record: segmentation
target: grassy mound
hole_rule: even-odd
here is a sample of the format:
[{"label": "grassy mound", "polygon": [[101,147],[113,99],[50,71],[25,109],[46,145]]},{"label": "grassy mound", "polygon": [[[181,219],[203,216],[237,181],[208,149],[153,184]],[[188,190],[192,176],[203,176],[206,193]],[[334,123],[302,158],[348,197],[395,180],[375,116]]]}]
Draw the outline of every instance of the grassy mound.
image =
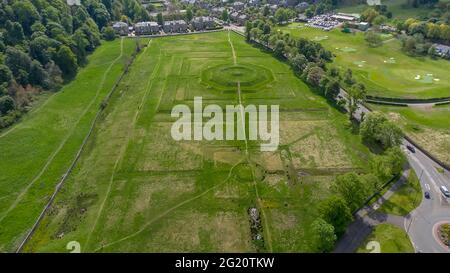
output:
[{"label": "grassy mound", "polygon": [[202,81],[210,85],[219,89],[234,87],[236,87],[239,82],[241,87],[250,88],[255,88],[258,86],[266,84],[273,79],[271,72],[264,68],[259,66],[248,64],[240,64],[234,65],[226,64],[222,64],[217,66],[212,67],[205,70],[202,75]]}]

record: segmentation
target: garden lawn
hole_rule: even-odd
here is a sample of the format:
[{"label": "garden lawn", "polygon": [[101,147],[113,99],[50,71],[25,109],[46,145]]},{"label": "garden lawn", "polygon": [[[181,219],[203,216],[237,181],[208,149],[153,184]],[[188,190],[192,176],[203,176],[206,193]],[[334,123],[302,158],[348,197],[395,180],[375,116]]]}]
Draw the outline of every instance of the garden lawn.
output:
[{"label": "garden lawn", "polygon": [[401,185],[389,199],[383,204],[379,210],[380,212],[402,216],[406,216],[420,204],[422,200],[422,192],[419,180],[415,172],[411,169],[409,176],[405,183]]},{"label": "garden lawn", "polygon": [[379,242],[381,249],[381,253],[414,253],[414,249],[412,244],[407,235],[403,230],[393,225],[389,224],[380,224],[375,227],[373,231],[361,246],[357,250],[358,253],[366,253],[372,251],[372,249],[366,249],[367,244],[372,241]]}]

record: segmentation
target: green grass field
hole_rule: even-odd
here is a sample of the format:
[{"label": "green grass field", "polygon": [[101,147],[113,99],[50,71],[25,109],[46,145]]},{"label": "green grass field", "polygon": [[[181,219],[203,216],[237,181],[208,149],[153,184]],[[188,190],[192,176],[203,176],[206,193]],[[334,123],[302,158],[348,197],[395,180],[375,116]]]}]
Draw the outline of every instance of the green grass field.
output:
[{"label": "green grass field", "polygon": [[447,164],[450,164],[450,105],[445,105],[430,107],[403,107],[379,105],[371,104],[370,107],[375,110],[381,111],[402,128],[406,134],[439,159]]},{"label": "green grass field", "polygon": [[80,70],[77,77],[60,91],[50,96],[45,95],[46,100],[41,100],[32,111],[25,116],[22,121],[6,131],[0,133],[0,152],[2,159],[0,163],[0,252],[14,250],[21,237],[25,235],[38,216],[53,191],[56,184],[70,164],[81,144],[102,101],[122,72],[124,66],[134,49],[134,42],[129,40],[106,42],[89,57],[89,64],[84,68]]},{"label": "green grass field", "polygon": [[417,176],[415,172],[411,169],[409,176],[406,182],[398,188],[396,192],[384,203],[379,210],[384,213],[397,215],[401,216],[405,216],[417,207],[421,203],[422,199],[422,192],[420,184]]},{"label": "green grass field", "polygon": [[447,74],[450,69],[450,62],[442,59],[436,60],[426,57],[412,57],[408,56],[401,51],[400,41],[394,38],[385,37],[382,46],[375,48],[369,47],[364,39],[364,33],[358,32],[349,34],[343,33],[338,29],[327,32],[318,29],[306,27],[302,24],[298,23],[294,23],[280,28],[283,32],[291,33],[294,37],[302,37],[318,41],[326,48],[334,53],[336,57],[333,64],[344,70],[348,68],[352,69],[356,79],[366,85],[369,95],[389,97],[406,98],[427,98],[446,97],[450,96],[450,79]]},{"label": "green grass field", "polygon": [[366,240],[360,247],[357,251],[359,253],[368,253],[373,249],[366,249],[367,244],[371,241],[379,242],[381,249],[381,253],[415,253],[412,243],[410,241],[408,236],[405,231],[393,225],[389,224],[380,224],[375,227],[373,231]]},{"label": "green grass field", "polygon": [[[310,224],[317,218],[317,202],[329,195],[329,185],[335,175],[346,171],[364,169],[371,155],[358,136],[352,133],[345,115],[330,107],[323,98],[315,94],[293,74],[288,65],[246,43],[243,37],[233,33],[220,32],[214,33],[152,39],[133,64],[129,73],[122,81],[89,142],[88,147],[32,239],[25,247],[26,252],[66,252],[66,244],[71,241],[79,241],[82,252],[247,252],[280,252],[311,251]],[[170,115],[173,106],[179,104],[192,105],[195,96],[202,96],[204,104],[235,105],[240,101],[244,104],[280,105],[280,128],[281,144],[276,152],[260,152],[260,141],[174,141],[169,133],[173,120]],[[254,239],[250,228],[248,208],[257,207],[261,217],[263,241]],[[239,93],[237,86],[238,81],[242,85]]]},{"label": "green grass field", "polygon": [[[415,18],[425,16],[433,10],[422,7],[420,8],[405,7],[404,5],[408,0],[382,0],[381,3],[387,6],[388,10],[392,12],[394,18],[402,19]],[[365,9],[369,7],[367,4],[361,4],[355,5],[343,6],[337,9],[338,12],[351,13],[362,13]],[[441,0],[440,2],[446,2]]]}]

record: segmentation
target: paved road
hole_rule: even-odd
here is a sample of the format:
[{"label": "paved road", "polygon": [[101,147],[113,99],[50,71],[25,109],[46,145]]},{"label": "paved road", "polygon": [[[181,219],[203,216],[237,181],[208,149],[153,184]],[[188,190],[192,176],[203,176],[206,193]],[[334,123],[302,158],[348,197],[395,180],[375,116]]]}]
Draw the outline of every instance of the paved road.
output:
[{"label": "paved road", "polygon": [[338,241],[334,250],[335,253],[352,253],[356,251],[371,233],[374,227],[375,226],[382,223],[390,223],[404,229],[404,217],[383,214],[376,211],[385,201],[389,199],[396,190],[399,187],[405,182],[411,169],[407,169],[403,171],[402,175],[396,183],[375,202],[369,206],[364,207],[357,212],[355,216],[355,221],[351,224],[350,224],[342,238]]},{"label": "paved road", "polygon": [[[428,191],[431,195],[431,199],[423,198],[422,202],[417,209],[412,212],[410,216],[404,222],[404,227],[408,234],[417,252],[450,252],[450,249],[441,246],[435,239],[433,232],[433,228],[435,224],[441,221],[450,221],[450,200],[444,199],[438,187],[445,185],[450,189],[450,172],[443,170],[440,166],[411,143],[404,138],[401,147],[407,156],[408,161],[411,166],[419,177],[421,186],[423,191]],[[361,120],[362,114],[366,114],[371,111],[362,105],[360,105],[354,116],[357,120]],[[346,92],[341,89],[340,96],[344,98],[348,98]],[[415,153],[410,152],[405,145],[415,147]]]},{"label": "paved road", "polygon": [[[419,150],[417,148],[414,154],[405,149],[407,154],[408,160],[412,167],[420,177],[420,183],[423,191],[428,191],[431,195],[431,199],[424,198],[418,208],[411,213],[410,219],[405,220],[405,227],[417,252],[435,253],[442,252],[450,252],[450,248],[446,248],[437,242],[433,233],[433,228],[435,224],[441,221],[450,221],[450,200],[444,198],[438,187],[445,185],[450,189],[450,173],[445,171],[442,173],[438,171],[439,166]],[[412,145],[405,140],[404,144]]]}]

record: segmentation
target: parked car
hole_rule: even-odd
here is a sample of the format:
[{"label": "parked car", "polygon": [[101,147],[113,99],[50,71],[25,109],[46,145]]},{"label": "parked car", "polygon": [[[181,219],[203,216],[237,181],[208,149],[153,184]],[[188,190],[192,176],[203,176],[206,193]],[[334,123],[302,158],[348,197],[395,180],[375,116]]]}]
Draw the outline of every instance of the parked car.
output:
[{"label": "parked car", "polygon": [[424,195],[426,199],[430,199],[430,193],[427,191],[425,191]]},{"label": "parked car", "polygon": [[446,186],[441,186],[440,189],[442,193],[445,197],[450,197],[450,192],[447,188]]},{"label": "parked car", "polygon": [[413,153],[415,153],[415,148],[413,146],[409,145],[405,146],[407,147],[407,149]]}]

